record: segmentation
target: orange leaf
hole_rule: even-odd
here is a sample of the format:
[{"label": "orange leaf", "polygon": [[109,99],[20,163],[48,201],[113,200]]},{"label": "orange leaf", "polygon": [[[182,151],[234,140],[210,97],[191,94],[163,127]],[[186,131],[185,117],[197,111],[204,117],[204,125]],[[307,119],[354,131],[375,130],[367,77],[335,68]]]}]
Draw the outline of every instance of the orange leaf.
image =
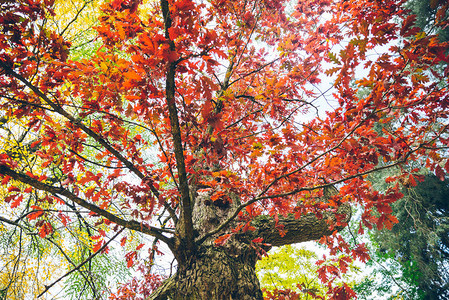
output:
[{"label": "orange leaf", "polygon": [[226,234],[224,235],[219,237],[214,241],[216,246],[222,246],[230,239],[231,235],[232,234]]},{"label": "orange leaf", "polygon": [[47,221],[45,222],[44,222],[39,231],[39,235],[41,238],[45,238],[45,237],[53,232],[53,228],[51,224]]},{"label": "orange leaf", "polygon": [[27,218],[30,220],[33,220],[37,218],[43,214],[43,212],[41,208],[37,206],[33,206],[30,208],[32,208],[38,211],[36,211],[29,214],[28,214]]},{"label": "orange leaf", "polygon": [[15,207],[19,206],[23,199],[23,195],[21,195],[15,199],[11,204],[11,208],[17,208]]},{"label": "orange leaf", "polygon": [[98,242],[94,244],[92,251],[95,252],[99,251],[102,246],[103,242],[101,239],[99,242],[98,240]]},{"label": "orange leaf", "polygon": [[1,183],[2,185],[6,185],[9,181],[10,180],[10,176],[6,176],[2,179]]},{"label": "orange leaf", "polygon": [[142,79],[140,75],[136,72],[133,70],[131,70],[123,74],[126,79],[131,80],[140,81]]}]

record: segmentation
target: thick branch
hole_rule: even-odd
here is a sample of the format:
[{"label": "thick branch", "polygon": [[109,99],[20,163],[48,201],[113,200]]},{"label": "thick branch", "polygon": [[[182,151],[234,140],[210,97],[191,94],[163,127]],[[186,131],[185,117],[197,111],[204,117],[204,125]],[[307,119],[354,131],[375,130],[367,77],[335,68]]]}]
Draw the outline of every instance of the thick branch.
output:
[{"label": "thick branch", "polygon": [[[169,112],[169,116],[173,141],[176,163],[178,172],[179,184],[181,199],[182,234],[186,244],[187,251],[192,250],[194,245],[194,238],[192,216],[192,211],[193,207],[191,202],[188,182],[184,156],[184,150],[182,144],[181,132],[175,100],[175,84],[176,62],[172,62],[168,66],[166,77],[166,100]],[[174,43],[170,38],[168,30],[171,26],[172,22],[169,10],[169,4],[167,0],[161,0],[161,5],[165,26],[165,36],[169,42],[170,47],[170,51],[175,51],[175,47]]]},{"label": "thick branch", "polygon": [[126,228],[144,233],[155,237],[166,243],[171,249],[172,243],[171,239],[163,235],[160,229],[150,226],[145,225],[134,220],[130,221],[125,220],[105,210],[104,210],[93,204],[88,202],[69,191],[63,188],[51,186],[26,175],[18,173],[4,165],[0,165],[0,174],[7,175],[16,180],[40,190],[54,194],[61,195],[73,201],[79,205],[117,224]]},{"label": "thick branch", "polygon": [[318,218],[315,214],[309,214],[296,219],[293,214],[287,217],[279,216],[279,220],[277,226],[282,226],[285,233],[284,237],[280,235],[279,230],[275,227],[276,223],[273,217],[262,216],[255,219],[252,224],[256,229],[255,231],[250,233],[255,237],[262,237],[265,243],[269,243],[273,246],[278,246],[320,239],[321,237],[331,235],[335,230],[340,231],[346,226],[333,226],[336,224],[337,220],[343,223],[349,222],[351,215],[351,208],[349,204],[343,204],[336,213],[324,212],[322,218]]}]

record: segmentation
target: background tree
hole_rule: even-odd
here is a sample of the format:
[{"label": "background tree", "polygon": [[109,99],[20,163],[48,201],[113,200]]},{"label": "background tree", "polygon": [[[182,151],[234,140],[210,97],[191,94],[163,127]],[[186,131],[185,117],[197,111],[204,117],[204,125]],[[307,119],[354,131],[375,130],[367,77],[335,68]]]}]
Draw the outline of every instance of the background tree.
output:
[{"label": "background tree", "polygon": [[17,229],[12,230],[2,223],[0,226],[0,243],[1,247],[0,254],[0,299],[4,300],[9,299],[18,299],[36,298],[39,293],[44,289],[44,285],[54,280],[56,274],[62,275],[60,269],[65,265],[51,259],[53,253],[51,249],[45,247],[44,243],[37,240],[37,236],[29,236]]},{"label": "background tree", "polygon": [[[448,142],[447,105],[447,64],[440,73],[432,74],[433,66],[449,60],[445,52],[448,44],[420,31],[403,9],[403,1],[300,1],[296,3],[277,1],[216,1],[204,2],[163,0],[145,5],[146,14],[140,14],[141,2],[133,0],[113,0],[102,5],[95,37],[86,48],[94,49],[88,59],[70,60],[72,45],[61,33],[45,25],[54,14],[53,0],[2,1],[0,16],[0,117],[16,136],[23,136],[18,147],[29,149],[26,155],[17,155],[3,148],[0,157],[1,184],[9,191],[4,201],[45,240],[64,230],[70,235],[72,222],[89,237],[89,252],[79,264],[73,263],[70,274],[90,265],[96,256],[107,252],[114,239],[120,239],[121,247],[129,247],[128,238],[134,231],[153,238],[151,246],[140,244],[130,249],[124,257],[128,266],[134,265],[143,249],[148,250],[150,269],[161,242],[174,256],[177,263],[176,272],[151,294],[150,299],[262,299],[262,293],[255,272],[255,262],[269,247],[320,239],[338,256],[330,263],[322,261],[317,274],[326,283],[329,297],[340,299],[355,295],[347,284],[335,286],[335,280],[355,258],[367,261],[365,245],[350,246],[337,232],[346,226],[351,214],[350,205],[358,203],[363,209],[361,223],[369,227],[391,227],[397,222],[389,205],[401,197],[400,186],[393,186],[383,193],[374,190],[366,175],[399,166],[398,180],[414,180],[414,171],[404,166],[424,155],[429,158],[421,163],[441,178],[449,169],[446,150]],[[313,89],[326,75],[333,76],[334,88],[332,107],[325,115],[312,115],[322,94]],[[389,123],[394,118],[399,124],[379,132],[376,123]],[[372,91],[366,97],[358,98],[356,90],[369,87]],[[2,132],[2,136],[7,142],[12,136]],[[325,70],[324,62],[336,64]],[[384,45],[394,45],[386,52]]]},{"label": "background tree", "polygon": [[[318,276],[318,272],[319,266],[315,263],[319,258],[318,254],[314,252],[318,249],[318,245],[310,244],[306,246],[296,247],[289,245],[284,246],[271,251],[268,256],[262,258],[257,264],[257,270],[261,285],[267,298],[272,298],[276,295],[281,295],[288,296],[293,299],[296,297],[299,299],[317,299],[326,297],[327,286],[321,282]],[[343,275],[341,279],[338,279],[352,287],[361,282],[361,271],[354,265],[348,266],[349,272]],[[313,250],[306,249],[311,247]]]},{"label": "background tree", "polygon": [[[408,299],[445,299],[448,295],[448,257],[448,239],[449,235],[448,212],[449,187],[447,181],[442,181],[433,175],[428,174],[423,176],[423,182],[417,182],[416,186],[409,182],[405,182],[403,189],[404,197],[392,205],[393,212],[397,217],[399,222],[393,226],[391,231],[382,230],[373,232],[371,238],[376,248],[374,248],[376,260],[385,264],[388,268],[390,274],[385,274],[387,279],[383,284],[389,291],[396,283],[388,279],[393,274],[398,282],[402,282],[401,293]],[[383,189],[388,188],[383,177],[375,178],[376,188]],[[399,268],[402,272],[393,272],[394,268]],[[372,290],[379,286],[373,285]]]},{"label": "background tree", "polygon": [[[422,30],[431,34],[437,34],[440,41],[449,41],[449,29],[443,25],[445,20],[449,17],[449,12],[445,6],[445,1],[439,0],[432,0],[428,1],[420,0],[408,0],[405,6],[411,10],[411,14],[416,15],[416,25],[420,27]],[[443,21],[443,24],[439,24],[440,20]],[[438,12],[440,15],[438,18],[436,15]]]}]

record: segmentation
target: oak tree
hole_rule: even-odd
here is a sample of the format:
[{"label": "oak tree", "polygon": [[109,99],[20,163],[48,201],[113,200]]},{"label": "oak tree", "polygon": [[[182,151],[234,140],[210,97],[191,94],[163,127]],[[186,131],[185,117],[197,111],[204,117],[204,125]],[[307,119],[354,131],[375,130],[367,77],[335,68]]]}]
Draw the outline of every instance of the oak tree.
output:
[{"label": "oak tree", "polygon": [[[94,241],[91,255],[73,269],[78,270],[100,252],[107,252],[112,239],[121,237],[120,244],[126,246],[128,232],[137,231],[166,245],[177,261],[176,273],[158,287],[154,276],[148,276],[148,291],[155,289],[148,299],[262,299],[262,293],[255,272],[255,261],[270,247],[319,239],[340,255],[331,263],[322,262],[317,274],[327,284],[329,297],[344,299],[354,295],[348,284],[336,286],[332,283],[353,259],[368,259],[364,245],[351,246],[336,233],[346,226],[351,214],[351,204],[363,207],[360,231],[365,227],[390,228],[397,221],[389,205],[401,197],[399,184],[393,185],[384,194],[374,190],[367,178],[369,174],[392,167],[401,168],[401,174],[386,179],[390,182],[416,182],[415,171],[404,167],[408,161],[418,162],[443,179],[448,169],[448,44],[414,26],[415,18],[404,9],[404,1],[330,0],[285,1],[272,0],[226,1],[162,0],[143,4],[138,0],[110,0],[101,5],[94,39],[85,42],[92,54],[85,58],[73,56],[75,49],[64,33],[48,26],[47,20],[55,15],[52,0],[2,0],[0,15],[0,114],[3,140],[14,147],[2,147],[0,155],[0,181],[8,193],[4,200],[20,216],[16,219],[1,218],[10,226],[33,225],[38,236],[44,240],[68,226],[78,217]],[[449,4],[441,4],[435,15],[435,23],[443,27],[449,25],[444,17]],[[142,244],[125,256],[128,267],[134,264]],[[331,96],[321,90],[323,82],[331,82]],[[358,90],[370,89],[366,96],[358,98]]]}]

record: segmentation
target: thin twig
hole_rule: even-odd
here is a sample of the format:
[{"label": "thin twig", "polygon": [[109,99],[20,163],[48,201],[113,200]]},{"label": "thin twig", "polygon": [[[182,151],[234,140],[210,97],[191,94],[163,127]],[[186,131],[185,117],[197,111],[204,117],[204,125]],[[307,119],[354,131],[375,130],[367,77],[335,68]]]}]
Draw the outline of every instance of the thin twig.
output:
[{"label": "thin twig", "polygon": [[108,246],[110,242],[114,240],[118,235],[122,233],[125,228],[122,228],[107,242],[96,252],[91,254],[88,258],[73,269],[68,272],[64,275],[62,276],[51,284],[47,286],[46,284],[45,286],[45,290],[38,295],[38,299],[39,298],[44,294],[52,287],[57,283],[75,271],[79,270],[82,266],[93,259],[96,255],[100,253]]}]

